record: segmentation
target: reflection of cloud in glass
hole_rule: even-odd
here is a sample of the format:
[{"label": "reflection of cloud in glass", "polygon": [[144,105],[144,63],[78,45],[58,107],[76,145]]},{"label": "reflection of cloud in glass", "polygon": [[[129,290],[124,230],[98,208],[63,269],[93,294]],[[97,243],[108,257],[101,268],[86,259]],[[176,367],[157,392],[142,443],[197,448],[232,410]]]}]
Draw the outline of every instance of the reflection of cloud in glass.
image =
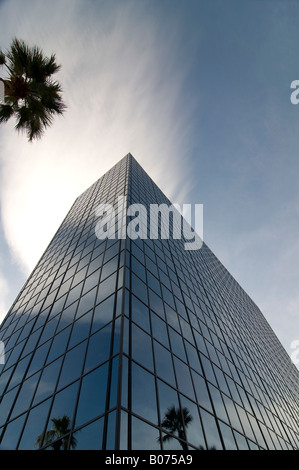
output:
[{"label": "reflection of cloud in glass", "polygon": [[44,398],[52,393],[54,388],[60,368],[62,360],[62,358],[58,359],[45,368],[42,373],[37,389],[34,400],[34,404],[40,401]]},{"label": "reflection of cloud in glass", "polygon": [[94,331],[112,320],[113,314],[114,303],[115,295],[113,294],[105,300],[95,307],[93,319],[92,331]]},{"label": "reflection of cloud in glass", "polygon": [[157,440],[157,436],[158,430],[152,426],[132,416],[132,450],[155,450],[160,449],[160,445]]},{"label": "reflection of cloud in glass", "polygon": [[48,382],[41,380],[39,384],[36,396],[36,400],[39,402],[42,396],[47,396],[51,394],[53,390],[53,384],[50,382]]},{"label": "reflection of cloud in glass", "polygon": [[157,423],[157,409],[156,398],[155,383],[154,376],[140,367],[134,363],[132,363],[132,411],[137,414],[138,414],[147,420],[153,423]]},{"label": "reflection of cloud in glass", "polygon": [[200,420],[198,409],[197,405],[182,395],[181,394],[180,400],[181,398],[181,406],[187,408],[192,416],[192,421],[188,423],[188,427],[187,434],[188,442],[196,447],[201,445],[205,446],[205,439],[203,433],[202,426]]},{"label": "reflection of cloud in glass", "polygon": [[213,448],[222,449],[222,444],[219,435],[214,416],[210,414],[204,410],[201,410],[201,414],[206,436],[207,443],[208,449]]},{"label": "reflection of cloud in glass", "polygon": [[171,436],[166,433],[162,433],[163,446],[163,450],[178,450],[182,451],[182,447],[179,440],[174,436]]},{"label": "reflection of cloud in glass", "polygon": [[102,366],[88,374],[83,378],[76,416],[76,427],[87,422],[97,416],[101,415],[105,410],[106,390],[107,386],[108,368],[108,362]]},{"label": "reflection of cloud in glass", "polygon": [[110,351],[111,337],[112,327],[112,323],[108,324],[108,325],[101,329],[90,337],[87,349],[85,364],[85,372],[92,369],[103,362],[109,357]]},{"label": "reflection of cloud in glass", "polygon": [[69,324],[73,321],[77,307],[78,304],[78,300],[71,305],[63,310],[58,327],[58,331],[65,327],[65,326]]}]

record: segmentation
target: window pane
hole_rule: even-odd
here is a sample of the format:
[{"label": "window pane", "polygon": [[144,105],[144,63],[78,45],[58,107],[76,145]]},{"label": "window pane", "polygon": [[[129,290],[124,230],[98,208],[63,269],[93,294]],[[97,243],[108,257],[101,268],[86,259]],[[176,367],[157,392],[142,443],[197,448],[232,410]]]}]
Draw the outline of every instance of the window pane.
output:
[{"label": "window pane", "polygon": [[148,332],[150,333],[149,313],[148,308],[147,306],[140,301],[133,295],[132,296],[132,320],[139,325]]},{"label": "window pane", "polygon": [[56,335],[53,340],[47,359],[47,363],[51,362],[51,361],[64,353],[66,349],[66,347],[70,333],[71,329],[71,327],[69,326]]},{"label": "window pane", "polygon": [[217,428],[215,419],[212,415],[201,409],[201,413],[203,425],[207,442],[208,449],[211,450],[211,448],[216,448],[216,450],[222,450],[222,446],[221,442]]},{"label": "window pane", "polygon": [[76,318],[78,318],[79,317],[93,308],[95,303],[95,297],[97,289],[96,287],[90,291],[86,294],[82,296],[79,302],[78,309],[77,308]]},{"label": "window pane", "polygon": [[24,381],[22,385],[19,393],[18,398],[12,412],[11,419],[15,417],[28,409],[31,403],[36,386],[39,376],[40,373],[37,373],[25,381]]},{"label": "window pane", "polygon": [[86,346],[86,342],[82,343],[68,352],[66,353],[63,364],[59,382],[58,387],[59,389],[66,385],[80,377],[82,372],[82,368],[85,352]]},{"label": "window pane", "polygon": [[166,324],[161,318],[154,313],[152,311],[151,316],[152,328],[153,336],[156,340],[160,342],[168,348],[169,348],[169,342]]},{"label": "window pane", "polygon": [[145,333],[138,327],[132,324],[132,357],[143,365],[153,371],[153,365],[151,337]]},{"label": "window pane", "polygon": [[217,389],[210,384],[209,385],[210,392],[211,394],[212,400],[216,413],[217,416],[221,419],[226,422],[229,422],[228,419],[226,411],[223,403],[222,396],[218,389]]},{"label": "window pane", "polygon": [[155,359],[157,375],[170,384],[176,386],[175,378],[173,369],[172,358],[170,352],[154,340]]},{"label": "window pane", "polygon": [[235,431],[234,430],[234,435],[236,439],[238,448],[240,450],[248,450],[249,448],[248,444],[244,436]]},{"label": "window pane", "polygon": [[92,315],[92,311],[89,311],[88,313],[82,316],[76,321],[75,321],[73,325],[69,344],[68,343],[68,348],[70,348],[77,344],[83,340],[86,339],[89,333],[90,326]]},{"label": "window pane", "polygon": [[153,450],[160,449],[160,445],[158,441],[159,431],[155,428],[144,422],[139,419],[132,417],[132,450]]},{"label": "window pane", "polygon": [[120,438],[120,450],[127,450],[128,448],[128,415],[126,412],[122,411],[121,412],[121,419]]},{"label": "window pane", "polygon": [[42,400],[53,393],[55,388],[62,361],[62,357],[61,357],[43,369],[34,399],[34,404]]},{"label": "window pane", "polygon": [[182,396],[180,396],[182,409],[185,409],[185,423],[186,435],[187,441],[197,447],[204,444],[204,437],[202,427],[200,420],[198,411],[198,407],[193,402]]},{"label": "window pane", "polygon": [[113,316],[114,307],[115,295],[112,295],[95,307],[93,319],[92,330],[90,331],[94,332],[95,331],[107,323],[112,320]]},{"label": "window pane", "polygon": [[237,450],[237,448],[233,434],[233,433],[230,427],[221,422],[219,422],[221,432],[225,447],[226,450]]},{"label": "window pane", "polygon": [[170,327],[169,330],[170,340],[171,344],[172,352],[177,355],[186,362],[187,362],[186,354],[185,351],[182,337],[174,330]]},{"label": "window pane", "polygon": [[177,358],[175,357],[174,359],[176,374],[178,385],[180,391],[188,396],[193,399],[195,399],[194,391],[188,366]]},{"label": "window pane", "polygon": [[179,451],[185,450],[186,446],[184,442],[180,441],[175,435],[166,433],[162,433],[163,445],[163,450],[181,450]]},{"label": "window pane", "polygon": [[45,417],[47,416],[51,402],[51,400],[47,400],[30,411],[29,415],[21,441],[21,442],[18,448],[20,450],[32,450],[35,448],[39,448],[38,441],[39,436],[43,435],[45,424]]},{"label": "window pane", "polygon": [[89,340],[85,364],[85,372],[86,372],[99,365],[106,360],[107,360],[110,355],[111,334],[112,330],[112,323],[111,323],[91,336]]},{"label": "window pane", "polygon": [[14,389],[9,392],[6,393],[3,398],[0,405],[0,425],[4,424],[9,414],[16,395],[18,391],[19,387],[15,387]]},{"label": "window pane", "polygon": [[202,373],[202,371],[198,356],[197,350],[186,341],[185,344],[185,345],[187,352],[189,364],[196,372]]},{"label": "window pane", "polygon": [[116,413],[114,410],[113,412],[109,413],[108,418],[107,430],[106,443],[106,450],[114,450],[115,448],[115,444],[116,424]]},{"label": "window pane", "polygon": [[[69,434],[72,425],[73,419],[74,409],[76,401],[79,384],[79,380],[77,382],[68,387],[55,395],[47,428],[47,432],[52,431],[57,429],[57,425],[58,423],[59,427],[59,434],[55,433],[50,440],[47,434],[46,435],[43,443],[44,445],[48,442],[52,442],[56,440],[62,434]],[[67,445],[68,441],[68,436],[65,436],[59,444],[61,444],[63,449]],[[58,420],[56,424],[53,420]]]},{"label": "window pane", "polygon": [[167,410],[171,407],[179,408],[178,395],[176,391],[172,388],[167,385],[163,382],[159,380],[158,381],[159,405],[160,409],[160,420],[163,421],[167,412]]},{"label": "window pane", "polygon": [[117,270],[118,264],[118,255],[114,257],[109,261],[105,264],[103,265],[101,273],[101,277],[100,281],[102,282],[104,280]]},{"label": "window pane", "polygon": [[158,423],[157,411],[155,383],[154,376],[143,369],[134,363],[132,363],[132,411],[137,414],[146,419],[156,424]]},{"label": "window pane", "polygon": [[[36,350],[33,356],[33,358],[28,370],[27,375],[28,376],[34,373],[40,369],[44,365],[45,359],[49,349],[51,342],[49,341],[37,349]],[[15,371],[14,376],[16,373]]]},{"label": "window pane", "polygon": [[20,434],[20,432],[23,426],[25,419],[26,415],[25,414],[10,423],[7,427],[5,431],[5,433],[1,441],[0,448],[0,450],[15,450],[17,445]]},{"label": "window pane", "polygon": [[107,385],[108,363],[85,376],[82,381],[81,389],[76,418],[76,426],[80,425],[104,413],[105,409],[106,395]]},{"label": "window pane", "polygon": [[98,293],[97,298],[97,303],[98,303],[110,296],[116,289],[116,273],[109,277],[100,284]]},{"label": "window pane", "polygon": [[212,408],[210,400],[206,383],[204,379],[204,378],[192,371],[192,375],[196,394],[197,400],[197,401],[200,405],[208,410],[212,411]]},{"label": "window pane", "polygon": [[102,438],[103,434],[104,418],[98,420],[85,427],[80,429],[78,432],[74,433],[74,436],[76,440],[76,450],[102,450]]},{"label": "window pane", "polygon": [[147,293],[147,289],[146,284],[142,282],[139,278],[132,273],[132,291],[140,300],[146,304],[148,303]]},{"label": "window pane", "polygon": [[61,313],[60,321],[58,325],[56,333],[64,328],[68,325],[72,323],[75,316],[75,315],[79,301],[77,299],[77,301],[67,308],[63,310],[62,315]]},{"label": "window pane", "polygon": [[110,409],[116,406],[117,406],[118,383],[119,360],[119,356],[117,356],[113,358],[112,363],[112,367],[110,383],[110,393],[108,409]]}]

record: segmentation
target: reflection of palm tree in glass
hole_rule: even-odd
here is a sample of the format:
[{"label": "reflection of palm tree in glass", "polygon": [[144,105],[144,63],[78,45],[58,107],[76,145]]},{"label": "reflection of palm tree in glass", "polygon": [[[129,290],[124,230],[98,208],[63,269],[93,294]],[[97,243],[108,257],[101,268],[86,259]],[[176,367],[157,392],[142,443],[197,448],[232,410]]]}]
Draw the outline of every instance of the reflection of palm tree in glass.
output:
[{"label": "reflection of palm tree in glass", "polygon": [[[189,411],[186,407],[182,408],[177,408],[173,405],[173,406],[169,407],[167,411],[161,424],[161,426],[173,434],[177,433],[179,440],[180,444],[184,451],[188,449],[186,442],[186,434],[185,429],[188,425],[193,419],[193,418]],[[166,435],[162,437],[162,442],[167,442],[175,437],[170,435]]]},{"label": "reflection of palm tree in glass", "polygon": [[[42,434],[38,437],[36,442],[36,446],[40,447],[41,445],[46,446],[50,444],[53,450],[67,450],[69,437],[68,435],[70,431],[70,418],[65,415],[61,418],[52,418],[51,420],[53,424],[52,429],[48,430],[45,435],[43,443],[43,436]],[[71,448],[75,448],[77,444],[76,439],[72,435],[69,446]]]}]

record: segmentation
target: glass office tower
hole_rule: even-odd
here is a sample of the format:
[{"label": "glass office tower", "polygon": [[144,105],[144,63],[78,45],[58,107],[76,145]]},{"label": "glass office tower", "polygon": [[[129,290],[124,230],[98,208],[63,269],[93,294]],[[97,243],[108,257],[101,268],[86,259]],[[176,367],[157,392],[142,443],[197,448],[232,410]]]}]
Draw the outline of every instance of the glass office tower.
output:
[{"label": "glass office tower", "polygon": [[[219,450],[244,449],[289,450],[298,448],[298,372],[258,308],[205,244],[197,251],[185,251],[183,240],[159,237],[151,239],[141,231],[138,239],[124,236],[127,222],[125,209],[136,202],[143,205],[171,203],[129,153],[77,199],[3,321],[0,331],[0,339],[5,343],[5,364],[0,365],[0,431],[1,449],[108,449],[190,450],[215,448]],[[97,228],[100,204],[110,204],[115,210],[115,239],[99,238]]]}]

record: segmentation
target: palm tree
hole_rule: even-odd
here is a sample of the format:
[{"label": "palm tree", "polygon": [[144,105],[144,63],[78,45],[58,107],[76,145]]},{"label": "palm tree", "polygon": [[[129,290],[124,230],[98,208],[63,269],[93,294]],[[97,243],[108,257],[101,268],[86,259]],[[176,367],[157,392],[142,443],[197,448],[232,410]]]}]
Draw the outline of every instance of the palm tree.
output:
[{"label": "palm tree", "polygon": [[41,137],[47,127],[51,125],[55,114],[61,115],[65,111],[66,107],[62,99],[61,93],[62,89],[59,83],[52,79],[52,75],[59,71],[61,67],[56,62],[54,53],[49,58],[44,56],[42,50],[36,46],[29,48],[24,41],[14,38],[10,47],[6,55],[0,50],[0,65],[5,67],[8,75],[6,79],[0,78],[4,85],[4,91],[5,99],[4,103],[0,104],[0,123],[7,122],[11,117],[15,116],[17,121],[15,126],[17,130],[25,131],[30,142]]},{"label": "palm tree", "polygon": [[[185,429],[193,419],[193,418],[189,411],[186,407],[182,408],[177,408],[176,409],[174,405],[169,407],[167,411],[161,424],[162,427],[168,430],[171,434],[175,435],[177,433],[179,440],[180,444],[184,450],[188,450],[186,442],[186,434]],[[166,442],[174,438],[174,436],[168,434],[162,437],[162,441]]]},{"label": "palm tree", "polygon": [[[52,418],[51,420],[53,424],[52,429],[48,430],[45,435],[43,440],[43,435],[38,436],[36,443],[36,446],[41,447],[41,445],[46,446],[51,445],[52,450],[67,450],[70,430],[70,419],[66,414],[62,417],[56,418]],[[75,448],[77,444],[77,439],[73,435],[71,438],[69,448]]]}]

